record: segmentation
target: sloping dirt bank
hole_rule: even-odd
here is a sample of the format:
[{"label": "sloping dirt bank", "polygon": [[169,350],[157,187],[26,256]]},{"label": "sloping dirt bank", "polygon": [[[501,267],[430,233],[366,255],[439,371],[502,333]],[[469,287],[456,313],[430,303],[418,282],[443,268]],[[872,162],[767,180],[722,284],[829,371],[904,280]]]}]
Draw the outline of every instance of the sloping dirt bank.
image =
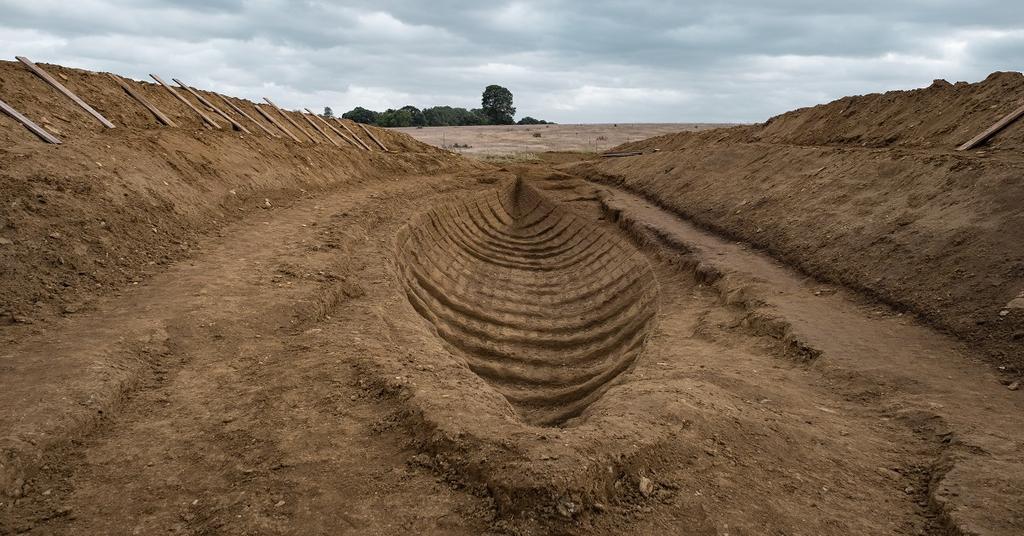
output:
[{"label": "sloping dirt bank", "polygon": [[1024,368],[1024,310],[1020,298],[1024,290],[1024,160],[1018,153],[1024,125],[1013,125],[979,150],[958,153],[952,149],[1015,107],[1024,79],[1019,73],[996,73],[980,84],[938,84],[926,89],[847,98],[826,105],[790,112],[762,124],[692,134],[682,133],[621,146],[615,150],[660,150],[639,156],[582,164],[574,170],[590,179],[626,188],[707,228],[754,245],[824,281],[850,286],[921,317],[977,345],[997,365],[1019,374]]},{"label": "sloping dirt bank", "polygon": [[[168,342],[168,324],[121,303],[119,311],[76,331],[67,331],[66,321],[92,318],[105,301],[131,292],[183,260],[206,256],[202,243],[212,235],[222,235],[229,224],[245,218],[253,225],[268,225],[273,211],[344,189],[384,187],[438,175],[455,177],[483,166],[420,143],[404,135],[378,130],[375,135],[391,150],[383,153],[359,128],[349,124],[371,147],[371,151],[338,140],[340,147],[324,139],[295,142],[279,131],[274,137],[237,114],[231,114],[253,133],[233,132],[218,115],[220,129],[204,128],[198,115],[157,85],[128,82],[177,123],[177,127],[164,127],[107,75],[49,65],[42,66],[116,125],[112,130],[103,126],[18,63],[0,62],[0,95],[8,103],[62,139],[62,145],[46,145],[10,117],[0,116],[0,342],[0,369],[2,373],[0,428],[0,487],[5,497],[18,496],[49,450],[91,432],[153,375],[175,370],[181,359],[167,357],[177,342]],[[233,100],[253,118],[261,118],[250,102]],[[171,305],[155,300],[146,307],[159,310]],[[204,92],[207,98],[223,107],[219,95]],[[297,114],[288,112],[297,123],[305,120]]]},{"label": "sloping dirt bank", "polygon": [[[107,129],[18,63],[0,62],[0,95],[7,102],[64,140],[61,146],[46,145],[10,117],[0,116],[0,281],[0,322],[31,322],[50,315],[81,310],[90,298],[137,281],[171,262],[193,254],[197,236],[254,211],[263,210],[336,188],[339,184],[387,179],[407,174],[471,169],[476,165],[392,131],[376,130],[391,153],[383,153],[354,125],[374,150],[368,151],[342,142],[339,148],[324,139],[295,143],[262,118],[247,101],[232,100],[281,136],[273,138],[237,114],[232,114],[253,133],[233,132],[218,115],[221,130],[204,129],[200,117],[158,85],[128,82],[177,123],[177,128],[160,126],[156,119],[106,75],[51,65],[42,66],[117,126]],[[219,96],[204,92],[208,99],[226,109]],[[305,120],[291,112],[300,125]]]},{"label": "sloping dirt bank", "polygon": [[[669,134],[622,145],[622,150],[636,150],[646,147],[683,148],[693,136],[706,141],[741,142],[762,142],[791,145],[853,147],[934,149],[944,153],[970,139],[1019,106],[1020,95],[1024,92],[1024,77],[1018,72],[994,72],[983,81],[976,83],[936,81],[928,87],[914,90],[896,90],[883,93],[844,97],[829,103],[795,110],[775,116],[764,123],[696,133],[686,136]],[[1020,149],[1024,144],[1024,129],[1011,127],[996,135],[983,149]]]},{"label": "sloping dirt bank", "polygon": [[366,184],[345,184],[314,199],[300,199],[292,206],[253,213],[197,241],[201,247],[187,262],[179,262],[116,295],[98,298],[89,310],[44,323],[3,328],[0,423],[3,454],[19,456],[0,461],[6,479],[0,494],[0,534],[381,534],[411,533],[472,535],[486,532],[491,517],[488,499],[460,492],[408,460],[417,454],[391,414],[404,408],[375,396],[357,365],[394,349],[367,350],[359,341],[384,342],[371,325],[380,319],[371,312],[379,306],[381,267],[373,251],[389,251],[393,236],[380,237],[419,201],[468,183],[461,177],[428,175]]},{"label": "sloping dirt bank", "polygon": [[919,469],[923,479],[903,491],[916,495],[929,520],[924,532],[928,534],[1012,534],[1024,527],[1024,466],[1020,462],[1024,437],[1018,432],[1024,399],[1003,387],[993,373],[979,368],[971,348],[876,303],[865,302],[847,289],[825,287],[743,244],[727,242],[636,196],[620,190],[608,189],[598,194],[608,215],[649,251],[678,255],[681,263],[718,292],[722,299],[739,306],[747,313],[738,325],[779,340],[790,354],[808,360],[810,369],[833,389],[846,393],[846,400],[876,409],[883,420],[894,419],[924,443],[919,452],[927,459]]}]

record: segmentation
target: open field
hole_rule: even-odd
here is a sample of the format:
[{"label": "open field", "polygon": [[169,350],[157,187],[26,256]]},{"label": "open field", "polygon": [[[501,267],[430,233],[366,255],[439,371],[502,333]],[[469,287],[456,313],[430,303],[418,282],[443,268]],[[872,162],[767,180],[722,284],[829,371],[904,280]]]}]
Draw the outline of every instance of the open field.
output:
[{"label": "open field", "polygon": [[691,123],[623,123],[615,124],[518,125],[404,128],[391,129],[408,134],[419,141],[438,147],[446,148],[458,153],[477,156],[488,155],[535,154],[546,152],[602,152],[621,144],[670,133],[698,131],[723,126],[719,124]]},{"label": "open field", "polygon": [[[206,98],[235,105],[230,116],[250,131],[204,127],[200,116],[161,86],[131,81],[129,87],[172,118],[176,126],[163,126],[110,76],[52,65],[44,66],[117,127],[109,130],[20,65],[0,61],[0,97],[64,142],[52,146],[4,114],[0,122],[0,534],[710,535],[1020,535],[1024,528],[1024,127],[1012,125],[974,152],[954,148],[1016,107],[1024,86],[1020,73],[1000,73],[983,82],[851,98],[778,116],[767,123],[713,131],[694,125],[471,127],[398,131],[333,122],[202,91]],[[472,155],[618,149],[643,153],[618,159],[558,154],[497,164],[443,150],[413,138],[472,144]]]}]

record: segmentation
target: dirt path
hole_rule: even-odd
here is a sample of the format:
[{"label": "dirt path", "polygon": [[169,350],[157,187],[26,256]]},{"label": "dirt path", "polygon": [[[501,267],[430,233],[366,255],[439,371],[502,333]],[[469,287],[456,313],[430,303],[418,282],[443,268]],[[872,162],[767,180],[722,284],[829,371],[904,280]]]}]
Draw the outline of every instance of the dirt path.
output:
[{"label": "dirt path", "polygon": [[[928,462],[911,470],[923,472],[920,484],[908,486],[908,494],[920,496],[924,515],[937,518],[935,529],[959,530],[969,534],[1013,534],[1024,526],[1024,469],[1020,462],[1024,449],[1024,398],[1006,388],[971,348],[877,304],[870,303],[845,290],[818,283],[741,244],[722,240],[630,193],[609,188],[603,202],[660,249],[683,252],[699,259],[703,270],[716,272],[722,277],[720,291],[757,312],[744,319],[748,328],[773,334],[791,344],[813,350],[815,358],[806,371],[816,377],[815,383],[825,382],[832,393],[844,399],[839,408],[815,407],[833,416],[867,412],[920,438],[917,454]],[[791,379],[772,391],[800,383]]]},{"label": "dirt path", "polygon": [[[955,529],[978,534],[1015,534],[1022,527],[1019,461],[1022,402],[970,359],[968,348],[838,289],[823,288],[757,253],[712,236],[639,199],[539,165],[473,176],[411,177],[353,186],[234,224],[201,244],[201,253],[124,293],[98,301],[92,309],[52,323],[6,329],[0,400],[7,474],[14,475],[0,506],[0,533],[67,534],[476,534],[516,530],[523,534],[942,534]],[[644,348],[626,370],[610,377],[584,406],[559,416],[557,427],[534,425],[460,353],[453,332],[470,329],[503,304],[485,304],[470,321],[437,307],[447,326],[413,308],[404,263],[420,254],[395,239],[413,214],[502,191],[518,173],[532,189],[523,198],[566,222],[564,237],[619,235],[623,255],[636,243],[656,281],[657,314],[644,333]],[[582,238],[540,246],[505,235],[500,269],[468,289],[516,299],[501,283],[523,259],[585,259]],[[517,335],[517,345],[537,344],[523,325],[562,345],[543,324],[527,319],[513,329],[494,329],[495,338]],[[449,231],[430,235],[437,244],[456,244],[449,234],[473,229],[452,210]],[[486,350],[485,357],[524,353],[510,344]],[[497,250],[474,249],[485,263],[495,264]],[[509,213],[530,220],[531,211]]]},{"label": "dirt path", "polygon": [[[102,404],[114,417],[101,417],[97,431],[46,452],[39,474],[20,490],[17,505],[3,504],[2,532],[93,534],[215,533],[390,534],[407,531],[446,534],[477,534],[484,530],[490,513],[486,502],[451,489],[426,471],[406,464],[412,454],[406,439],[388,424],[392,408],[362,386],[343,347],[327,347],[313,326],[350,297],[362,295],[374,279],[361,272],[366,263],[347,255],[354,242],[366,239],[367,227],[345,216],[384,196],[429,195],[429,189],[446,180],[424,177],[376,188],[344,191],[226,229],[222,238],[207,241],[196,261],[178,266],[123,296],[102,301],[91,314],[63,322],[58,331],[33,337],[7,350],[28,369],[29,358],[49,359],[52,364],[22,383],[24,390],[3,389],[6,404],[19,404],[15,397],[33,396],[37,414],[17,416],[19,428],[47,429],[39,420],[67,394],[80,395],[78,387],[127,392],[128,402]],[[125,371],[119,388],[75,369],[92,359],[95,366]],[[75,375],[83,376],[80,387],[67,383]]]}]

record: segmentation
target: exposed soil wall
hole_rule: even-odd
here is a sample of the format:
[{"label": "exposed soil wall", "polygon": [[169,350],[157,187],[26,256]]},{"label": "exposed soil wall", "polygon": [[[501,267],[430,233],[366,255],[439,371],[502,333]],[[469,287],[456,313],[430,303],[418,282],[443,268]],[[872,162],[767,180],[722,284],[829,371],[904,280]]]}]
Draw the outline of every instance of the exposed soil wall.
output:
[{"label": "exposed soil wall", "polygon": [[977,84],[936,84],[926,89],[847,98],[817,107],[790,112],[761,125],[654,138],[615,149],[659,152],[580,165],[578,171],[594,179],[626,187],[704,226],[765,249],[821,279],[858,288],[979,345],[999,366],[1024,368],[1024,310],[1012,306],[1024,290],[1024,160],[1018,155],[1024,124],[1012,125],[981,151],[957,152],[952,149],[1016,106],[1024,81],[1020,73],[997,73]]},{"label": "exposed soil wall", "polygon": [[[78,311],[90,297],[131,284],[165,264],[192,254],[196,237],[248,212],[264,210],[353,181],[394,180],[405,175],[469,169],[477,164],[416,141],[406,135],[375,128],[374,133],[392,152],[384,154],[356,124],[347,123],[373,150],[367,151],[338,140],[340,148],[323,139],[297,143],[283,136],[275,139],[225,106],[218,95],[205,92],[206,97],[252,131],[252,135],[230,130],[226,121],[207,110],[223,128],[207,130],[195,113],[156,84],[127,82],[176,122],[177,128],[161,126],[153,116],[106,75],[51,65],[42,66],[117,126],[109,130],[17,62],[0,62],[0,98],[63,140],[61,145],[47,145],[7,115],[0,115],[0,261],[0,321],[28,322],[47,314]],[[277,128],[264,120],[247,100],[231,100],[277,134]],[[319,136],[297,113],[289,113],[310,135]],[[278,116],[278,120],[302,139],[302,135]],[[199,108],[201,103],[186,95]]]}]

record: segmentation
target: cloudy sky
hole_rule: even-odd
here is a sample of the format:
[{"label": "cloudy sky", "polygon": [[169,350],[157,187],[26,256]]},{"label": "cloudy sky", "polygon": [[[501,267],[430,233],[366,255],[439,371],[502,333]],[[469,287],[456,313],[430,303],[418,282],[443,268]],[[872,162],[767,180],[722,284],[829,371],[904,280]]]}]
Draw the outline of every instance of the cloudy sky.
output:
[{"label": "cloudy sky", "polygon": [[192,85],[254,99],[267,95],[286,107],[332,108],[339,113],[358,105],[377,110],[409,104],[421,107],[443,104],[478,108],[483,87],[494,82],[512,90],[519,114],[562,122],[652,122],[759,121],[792,108],[824,102],[844,95],[928,85],[935,78],[978,81],[994,70],[1021,70],[1024,65],[1024,0],[705,0],[697,2],[580,0],[514,1],[432,0],[428,1],[144,0],[0,0],[0,60],[24,54],[37,61],[116,72],[143,80],[149,72],[181,78]]}]

